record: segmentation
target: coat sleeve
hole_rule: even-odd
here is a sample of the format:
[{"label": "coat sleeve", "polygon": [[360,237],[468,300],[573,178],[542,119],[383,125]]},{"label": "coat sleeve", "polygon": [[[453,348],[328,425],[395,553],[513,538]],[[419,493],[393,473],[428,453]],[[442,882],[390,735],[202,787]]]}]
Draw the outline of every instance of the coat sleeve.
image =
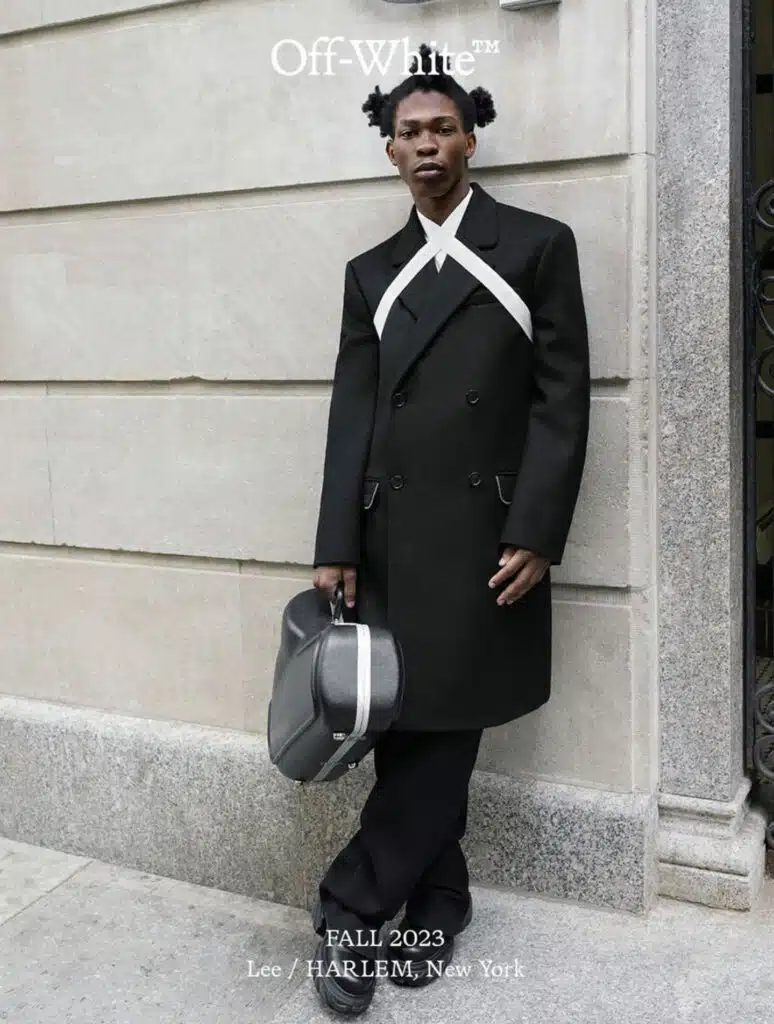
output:
[{"label": "coat sleeve", "polygon": [[501,544],[528,549],[544,556],[554,565],[561,562],[577,499],[586,455],[590,407],[590,379],[588,334],[575,237],[568,225],[563,225],[545,246],[536,274],[532,313],[533,329],[533,392],[524,449],[506,521],[501,534]]},{"label": "coat sleeve", "polygon": [[369,309],[350,260],[346,265],[339,349],[335,366],[328,418],[327,434],[313,565],[358,565],[360,557],[360,524],[364,476],[371,440],[378,385],[379,341]]}]

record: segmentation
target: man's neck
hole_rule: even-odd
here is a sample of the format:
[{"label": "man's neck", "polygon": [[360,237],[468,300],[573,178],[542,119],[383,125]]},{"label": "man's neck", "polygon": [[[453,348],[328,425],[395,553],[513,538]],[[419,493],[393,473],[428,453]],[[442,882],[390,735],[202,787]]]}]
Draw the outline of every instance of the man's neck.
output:
[{"label": "man's neck", "polygon": [[465,174],[447,194],[437,197],[423,197],[414,201],[419,212],[429,219],[440,225],[455,209],[468,193],[470,186],[470,178]]}]

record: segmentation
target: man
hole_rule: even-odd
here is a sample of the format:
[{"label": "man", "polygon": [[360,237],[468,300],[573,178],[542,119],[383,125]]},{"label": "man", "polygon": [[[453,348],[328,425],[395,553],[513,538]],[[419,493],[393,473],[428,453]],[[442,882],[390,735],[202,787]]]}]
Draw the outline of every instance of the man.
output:
[{"label": "man", "polygon": [[[587,328],[573,231],[557,220],[498,202],[468,176],[468,162],[476,147],[475,126],[485,126],[496,116],[489,92],[462,89],[423,45],[410,77],[387,95],[376,88],[362,108],[387,141],[386,151],[415,200],[408,221],[396,235],[347,262],[340,345],[334,373],[314,563],[314,584],[332,599],[339,580],[359,621],[392,629],[404,656],[405,690],[400,717],[373,747],[376,781],[360,815],[361,826],[321,879],[313,920],[318,935],[316,987],[324,1003],[340,1013],[359,1013],[369,1005],[379,975],[404,984],[424,984],[438,976],[473,913],[467,866],[459,841],[465,833],[469,784],[483,729],[510,721],[537,708],[549,699],[551,666],[550,566],[560,563],[577,499],[586,453],[590,400]],[[397,935],[379,943],[379,928],[406,904]]]}]

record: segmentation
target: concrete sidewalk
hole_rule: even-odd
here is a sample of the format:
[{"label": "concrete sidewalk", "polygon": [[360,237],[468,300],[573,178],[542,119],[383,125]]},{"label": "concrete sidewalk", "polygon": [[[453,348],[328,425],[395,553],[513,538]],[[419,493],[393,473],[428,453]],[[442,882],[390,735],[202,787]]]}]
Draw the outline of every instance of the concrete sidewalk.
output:
[{"label": "concrete sidewalk", "polygon": [[[32,846],[0,839],[0,1020],[15,1024],[308,1024],[342,1019],[321,1007],[305,962],[313,956],[316,941],[307,912]],[[459,940],[453,965],[460,971],[413,992],[380,978],[372,1006],[359,1020],[393,1024],[406,1019],[419,1024],[623,1024],[687,1022],[746,1024],[768,1019],[774,1000],[774,881],[766,879],[762,901],[753,912],[723,911],[661,899],[647,918],[474,885],[474,918]]]}]

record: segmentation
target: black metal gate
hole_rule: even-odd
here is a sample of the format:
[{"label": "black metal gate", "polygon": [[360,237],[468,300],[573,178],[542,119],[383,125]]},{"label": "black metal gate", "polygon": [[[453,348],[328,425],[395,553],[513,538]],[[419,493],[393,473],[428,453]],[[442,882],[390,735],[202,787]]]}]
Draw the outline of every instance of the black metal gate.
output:
[{"label": "black metal gate", "polygon": [[744,603],[745,735],[746,767],[753,777],[753,798],[769,811],[768,846],[774,849],[774,79],[774,19],[771,0],[743,0],[743,63],[744,313],[743,317],[745,508],[744,576],[745,598]]}]

